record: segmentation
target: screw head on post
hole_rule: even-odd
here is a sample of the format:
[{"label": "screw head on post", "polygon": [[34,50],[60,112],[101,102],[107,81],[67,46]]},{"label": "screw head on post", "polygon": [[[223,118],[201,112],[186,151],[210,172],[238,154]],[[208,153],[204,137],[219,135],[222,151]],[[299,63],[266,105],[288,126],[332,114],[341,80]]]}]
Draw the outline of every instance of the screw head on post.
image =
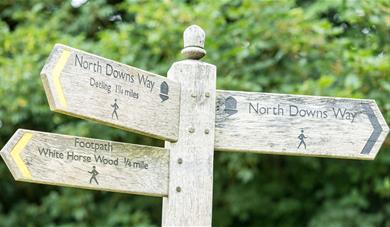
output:
[{"label": "screw head on post", "polygon": [[196,59],[194,60],[200,59],[206,55],[206,51],[204,49],[205,37],[205,33],[202,28],[196,25],[191,25],[185,30],[183,35],[184,43],[184,47],[181,52],[187,59]]}]

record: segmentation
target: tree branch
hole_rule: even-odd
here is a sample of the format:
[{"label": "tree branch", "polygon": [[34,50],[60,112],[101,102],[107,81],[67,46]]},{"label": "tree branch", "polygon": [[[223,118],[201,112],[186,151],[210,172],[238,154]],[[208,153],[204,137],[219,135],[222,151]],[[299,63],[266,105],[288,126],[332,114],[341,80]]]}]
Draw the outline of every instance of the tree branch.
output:
[{"label": "tree branch", "polygon": [[384,142],[384,147],[388,147],[386,148],[390,147],[390,139],[386,139]]}]

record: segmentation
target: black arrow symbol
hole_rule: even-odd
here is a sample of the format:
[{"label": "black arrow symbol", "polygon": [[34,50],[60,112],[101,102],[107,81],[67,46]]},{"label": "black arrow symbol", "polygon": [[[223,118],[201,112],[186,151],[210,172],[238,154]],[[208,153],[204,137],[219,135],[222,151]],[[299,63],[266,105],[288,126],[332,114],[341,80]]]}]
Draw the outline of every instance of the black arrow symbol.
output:
[{"label": "black arrow symbol", "polygon": [[368,103],[363,103],[365,104],[362,104],[364,109],[366,112],[371,124],[373,128],[373,131],[364,147],[361,152],[361,154],[369,154],[380,135],[383,129],[382,128],[376,117],[374,112]]}]

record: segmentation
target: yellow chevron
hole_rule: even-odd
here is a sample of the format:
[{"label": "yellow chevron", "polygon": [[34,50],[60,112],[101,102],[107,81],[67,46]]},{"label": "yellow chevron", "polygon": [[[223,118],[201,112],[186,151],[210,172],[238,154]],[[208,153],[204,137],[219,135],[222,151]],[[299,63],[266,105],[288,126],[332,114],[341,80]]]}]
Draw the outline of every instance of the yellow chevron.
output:
[{"label": "yellow chevron", "polygon": [[71,54],[71,51],[64,48],[58,60],[53,69],[53,75],[54,85],[57,92],[58,97],[62,106],[65,108],[67,107],[67,103],[65,98],[63,90],[61,85],[60,78],[61,73],[67,61]]},{"label": "yellow chevron", "polygon": [[24,178],[28,180],[32,178],[31,174],[21,157],[20,155],[22,151],[23,151],[25,147],[31,139],[33,135],[32,133],[25,133],[15,146],[11,152],[11,155],[15,162],[18,168],[22,174]]}]

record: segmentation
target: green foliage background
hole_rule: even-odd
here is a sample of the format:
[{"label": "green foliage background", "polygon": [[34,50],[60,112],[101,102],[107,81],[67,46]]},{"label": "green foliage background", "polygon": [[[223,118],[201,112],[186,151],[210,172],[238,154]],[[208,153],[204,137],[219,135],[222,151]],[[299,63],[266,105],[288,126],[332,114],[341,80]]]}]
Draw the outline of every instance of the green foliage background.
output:
[{"label": "green foliage background", "polygon": [[[204,60],[218,66],[218,89],[274,92],[376,99],[388,123],[390,120],[390,2],[386,0],[338,0],[310,1],[306,0],[254,1],[237,0],[203,1],[185,1],[91,0],[79,8],[73,8],[67,0],[1,0],[0,5],[0,116],[3,126],[0,130],[0,148],[4,145],[17,128],[23,128],[151,145],[162,146],[160,141],[51,112],[47,103],[39,73],[54,44],[61,43],[160,74],[165,75],[171,64],[181,59],[182,33],[187,26],[198,23],[207,32],[206,48],[208,54]],[[388,142],[382,149],[375,161],[360,161],[230,153],[215,153],[213,225],[219,226],[390,226],[390,150]],[[15,182],[4,163],[0,160],[0,226],[159,226],[161,221],[161,199],[139,196],[21,183]]]}]

